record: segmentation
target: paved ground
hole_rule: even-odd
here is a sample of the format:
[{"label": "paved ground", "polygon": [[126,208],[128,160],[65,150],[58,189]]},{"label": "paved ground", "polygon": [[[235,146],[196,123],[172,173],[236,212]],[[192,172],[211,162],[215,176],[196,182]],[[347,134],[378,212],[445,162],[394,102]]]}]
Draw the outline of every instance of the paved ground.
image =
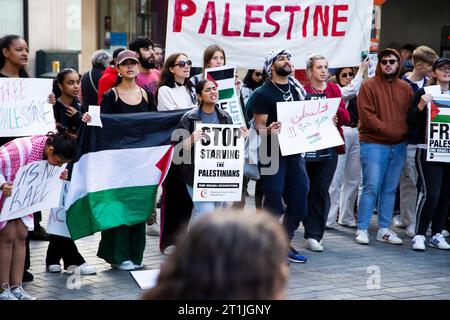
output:
[{"label": "paved ground", "polygon": [[[426,252],[415,252],[411,250],[410,240],[401,229],[397,230],[400,237],[404,239],[404,244],[399,246],[382,243],[375,240],[376,229],[370,229],[370,246],[355,244],[354,237],[355,230],[342,227],[326,231],[324,239],[325,252],[316,253],[306,250],[303,238],[303,227],[296,232],[293,244],[298,249],[306,254],[309,260],[306,264],[290,264],[290,277],[287,287],[287,298],[295,300],[300,299],[314,300],[321,299],[367,299],[371,300],[420,299],[450,299],[450,252],[427,247]],[[78,248],[88,263],[97,267],[97,275],[81,276],[81,282],[77,282],[66,274],[52,274],[45,271],[45,258],[48,242],[31,241],[31,271],[36,279],[24,286],[27,291],[40,299],[57,300],[128,300],[139,299],[142,292],[129,272],[114,270],[96,255],[100,234],[76,241]],[[159,269],[166,256],[159,253],[159,237],[147,237],[147,245],[144,256],[145,269]],[[247,198],[249,208],[254,208],[253,197]],[[254,188],[250,188],[251,194]]]}]

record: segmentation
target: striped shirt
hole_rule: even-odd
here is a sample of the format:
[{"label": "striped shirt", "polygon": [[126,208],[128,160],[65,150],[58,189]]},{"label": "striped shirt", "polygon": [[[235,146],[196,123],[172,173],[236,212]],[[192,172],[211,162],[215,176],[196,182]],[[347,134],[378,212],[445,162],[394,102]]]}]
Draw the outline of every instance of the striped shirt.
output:
[{"label": "striped shirt", "polygon": [[[19,138],[7,143],[0,147],[0,186],[6,182],[12,183],[20,167],[24,166],[32,162],[43,160],[45,147],[48,137],[44,135],[35,135],[37,136]],[[33,214],[31,214],[22,218],[23,222],[27,226],[28,230],[33,230],[34,226],[33,219]],[[2,192],[0,195],[0,211],[2,207],[5,199]],[[6,226],[7,221],[0,222],[0,230]]]}]

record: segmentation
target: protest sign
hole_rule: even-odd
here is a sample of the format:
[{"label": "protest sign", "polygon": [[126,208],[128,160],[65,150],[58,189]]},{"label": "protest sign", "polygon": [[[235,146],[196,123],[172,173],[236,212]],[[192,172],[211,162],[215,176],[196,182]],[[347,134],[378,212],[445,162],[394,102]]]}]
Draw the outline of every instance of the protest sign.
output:
[{"label": "protest sign", "polygon": [[331,99],[324,99],[303,101],[285,102],[281,102],[277,103],[277,111],[278,119],[281,123],[281,130],[278,136],[282,155],[284,156],[319,150],[344,144],[344,142],[337,128],[333,122],[333,118],[337,112],[341,98],[333,98]]},{"label": "protest sign", "polygon": [[245,125],[245,120],[240,104],[239,100],[237,97],[235,86],[235,67],[221,66],[223,67],[219,67],[206,69],[206,79],[212,81],[216,84],[218,91],[219,99],[217,103],[220,108],[228,113],[232,119],[234,124]]},{"label": "protest sign", "polygon": [[50,131],[55,131],[55,122],[52,105],[47,102],[48,95],[52,92],[52,80],[48,79],[5,78],[0,78],[0,136],[7,137],[27,136],[39,134],[46,134]]},{"label": "protest sign", "polygon": [[187,52],[195,67],[201,67],[204,48],[212,44],[218,44],[223,48],[229,61],[241,68],[259,69],[263,66],[265,56],[271,48],[284,48],[292,52],[294,66],[299,69],[305,69],[308,54],[317,53],[324,55],[329,60],[329,66],[333,68],[359,65],[361,60],[361,51],[369,50],[373,7],[373,0],[308,0],[304,1],[288,0],[218,0],[206,1],[184,0],[169,0],[167,25],[166,52]]},{"label": "protest sign", "polygon": [[48,220],[47,230],[49,234],[52,234],[70,238],[71,237],[66,223],[66,212],[64,208],[66,198],[70,182],[64,180],[60,200],[59,207],[50,209],[50,214]]},{"label": "protest sign", "polygon": [[5,199],[0,216],[0,221],[7,221],[25,216],[37,211],[47,209],[58,207],[61,193],[63,180],[59,178],[66,165],[59,167],[50,165],[47,160],[33,162],[20,168],[15,177],[13,184],[12,195]]},{"label": "protest sign", "polygon": [[195,144],[193,199],[195,201],[225,202],[230,201],[240,201],[242,190],[244,159],[244,139],[241,135],[239,125],[223,125],[196,123],[196,130],[203,130],[206,136]]},{"label": "protest sign", "polygon": [[433,100],[428,103],[427,112],[428,113],[427,120],[427,161],[440,162],[450,162],[450,95],[433,95]]}]

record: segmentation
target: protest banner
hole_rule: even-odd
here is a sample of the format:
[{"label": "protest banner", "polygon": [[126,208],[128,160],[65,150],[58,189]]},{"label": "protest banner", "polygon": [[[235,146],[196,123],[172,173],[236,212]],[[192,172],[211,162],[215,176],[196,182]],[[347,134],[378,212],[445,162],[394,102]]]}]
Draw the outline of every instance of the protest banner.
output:
[{"label": "protest banner", "polygon": [[52,105],[47,102],[48,95],[52,92],[52,79],[6,78],[0,78],[0,136],[7,137],[26,136],[40,134],[46,134],[50,131],[54,131],[56,126],[53,111]]},{"label": "protest banner", "polygon": [[196,130],[203,130],[206,136],[195,144],[193,199],[195,201],[225,202],[230,201],[240,201],[242,190],[244,159],[244,139],[241,135],[239,125],[223,125],[196,123]]},{"label": "protest banner", "polygon": [[265,56],[271,48],[284,48],[292,52],[294,66],[298,69],[305,69],[308,54],[319,53],[327,57],[330,67],[333,68],[359,65],[361,60],[361,52],[369,50],[373,7],[373,0],[308,0],[304,1],[288,0],[284,1],[274,0],[215,0],[209,1],[187,0],[169,0],[166,45],[166,52],[187,52],[195,67],[201,67],[204,48],[212,44],[218,44],[225,50],[228,61],[241,68],[259,69],[263,66]]},{"label": "protest banner", "polygon": [[61,193],[63,180],[59,178],[66,165],[59,167],[51,165],[46,160],[33,162],[20,168],[15,177],[13,184],[12,195],[5,199],[0,216],[0,221],[7,221],[25,216],[37,211],[58,207]]},{"label": "protest banner", "polygon": [[52,234],[70,238],[71,237],[66,222],[66,212],[64,208],[65,202],[66,197],[68,192],[70,182],[64,180],[60,197],[59,207],[50,209],[50,214],[48,219],[47,232],[50,234]]},{"label": "protest banner", "polygon": [[450,95],[433,95],[433,100],[428,103],[427,112],[428,113],[427,118],[427,161],[438,162],[450,162]]},{"label": "protest banner", "polygon": [[281,102],[277,103],[277,109],[278,119],[281,123],[281,129],[278,136],[281,152],[283,156],[319,150],[344,144],[344,142],[337,128],[333,122],[333,117],[336,115],[341,98],[325,99],[288,102]]},{"label": "protest banner", "polygon": [[216,85],[218,90],[219,99],[217,103],[220,108],[228,113],[232,119],[234,124],[245,125],[245,120],[240,104],[239,100],[236,93],[235,82],[235,67],[221,66],[223,67],[210,68],[205,70],[206,79],[213,81]]}]

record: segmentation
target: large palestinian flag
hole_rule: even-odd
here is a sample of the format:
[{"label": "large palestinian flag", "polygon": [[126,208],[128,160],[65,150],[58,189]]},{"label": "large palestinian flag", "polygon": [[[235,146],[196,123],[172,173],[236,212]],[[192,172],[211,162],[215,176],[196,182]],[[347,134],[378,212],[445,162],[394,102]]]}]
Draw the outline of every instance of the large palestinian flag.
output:
[{"label": "large palestinian flag", "polygon": [[164,179],[169,169],[173,152],[171,142],[171,135],[185,111],[102,115],[103,128],[87,126],[82,127],[79,134],[79,145],[71,176],[71,180],[66,203],[68,229],[74,240],[87,236],[99,231],[122,225],[132,225],[146,221],[154,207],[155,196],[158,186]]}]

